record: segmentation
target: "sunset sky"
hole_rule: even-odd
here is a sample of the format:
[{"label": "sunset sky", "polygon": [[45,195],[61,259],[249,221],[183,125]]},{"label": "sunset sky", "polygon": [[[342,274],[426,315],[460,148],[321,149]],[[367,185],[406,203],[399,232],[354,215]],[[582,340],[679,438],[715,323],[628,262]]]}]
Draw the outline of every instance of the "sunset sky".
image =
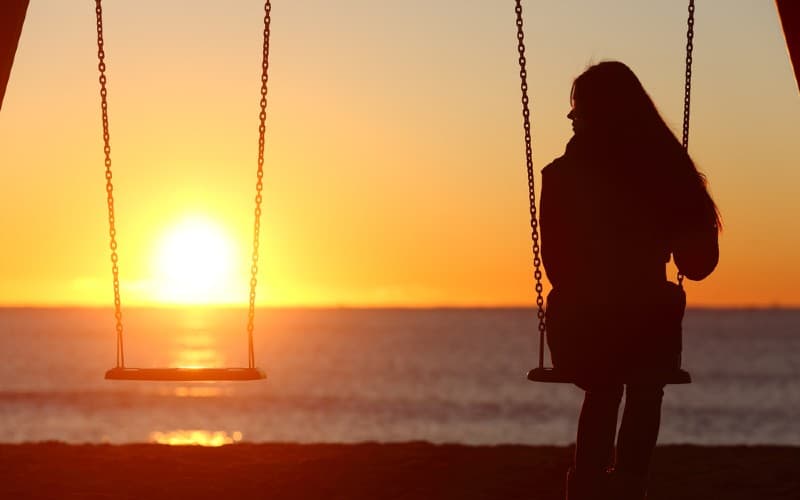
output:
[{"label": "sunset sky", "polygon": [[[273,1],[266,164],[258,300],[261,305],[360,306],[459,306],[526,305],[534,302],[513,1],[411,0],[402,3],[361,0]],[[263,3],[259,1],[105,1],[104,5],[111,132],[123,304],[157,305],[191,301],[246,305],[253,216]],[[93,1],[35,0],[30,4],[0,117],[0,305],[108,305],[112,299]],[[687,286],[691,306],[800,306],[800,100],[773,2],[697,1],[690,153],[707,176],[725,221],[719,268],[707,281]],[[686,20],[685,1],[525,1],[536,172],[561,153],[572,132],[566,116],[571,82],[589,63],[616,58],[633,67],[674,131],[681,130]],[[201,285],[187,279],[213,272],[220,274],[203,296]],[[195,241],[195,250],[181,248],[177,241]]]}]

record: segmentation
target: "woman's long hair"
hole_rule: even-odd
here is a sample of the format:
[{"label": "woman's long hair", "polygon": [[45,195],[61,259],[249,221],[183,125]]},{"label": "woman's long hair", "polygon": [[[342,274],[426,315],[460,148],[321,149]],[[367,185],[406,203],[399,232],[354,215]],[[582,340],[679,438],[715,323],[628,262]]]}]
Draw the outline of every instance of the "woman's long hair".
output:
[{"label": "woman's long hair", "polygon": [[[671,190],[681,185],[702,188],[706,203],[710,203],[715,213],[717,227],[721,229],[721,219],[717,208],[708,192],[706,178],[697,168],[688,154],[661,116],[652,100],[637,77],[629,67],[619,61],[606,61],[591,66],[574,80],[571,92],[571,100],[581,119],[585,122],[590,134],[607,144],[619,146],[633,153],[637,158],[646,160],[650,168],[660,170],[648,177],[662,189]],[[681,196],[678,191],[671,196]]]}]

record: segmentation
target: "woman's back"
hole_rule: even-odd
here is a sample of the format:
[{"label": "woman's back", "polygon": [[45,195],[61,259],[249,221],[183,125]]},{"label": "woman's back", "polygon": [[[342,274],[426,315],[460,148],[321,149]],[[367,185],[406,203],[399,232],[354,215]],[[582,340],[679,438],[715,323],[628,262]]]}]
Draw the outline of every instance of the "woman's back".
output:
[{"label": "woman's back", "polygon": [[546,272],[553,286],[577,292],[582,290],[614,294],[614,290],[658,286],[665,281],[665,265],[670,255],[670,236],[673,226],[670,215],[671,202],[665,196],[664,189],[656,189],[663,181],[647,177],[646,173],[656,171],[648,158],[633,151],[593,142],[576,136],[570,141],[565,154],[544,169],[541,208],[542,249]]}]

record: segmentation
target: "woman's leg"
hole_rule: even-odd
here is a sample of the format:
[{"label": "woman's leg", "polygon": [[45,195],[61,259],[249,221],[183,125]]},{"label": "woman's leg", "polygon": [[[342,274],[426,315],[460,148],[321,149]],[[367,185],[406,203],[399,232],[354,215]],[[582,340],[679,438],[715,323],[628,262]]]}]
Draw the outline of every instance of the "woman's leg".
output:
[{"label": "woman's leg", "polygon": [[616,475],[626,488],[631,491],[630,498],[644,498],[651,460],[658,436],[660,424],[661,407],[663,396],[663,385],[633,385],[629,384],[626,389],[625,406],[617,444]]},{"label": "woman's leg", "polygon": [[596,387],[585,387],[585,396],[579,419],[574,464],[574,473],[577,478],[583,478],[591,482],[603,476],[607,468],[612,465],[614,442],[616,431],[618,410],[623,391],[623,385],[605,385]]},{"label": "woman's leg", "polygon": [[648,473],[652,454],[655,447],[659,431],[661,410],[663,395],[663,385],[650,386],[628,385],[626,391],[626,399],[617,447],[617,460],[616,469],[626,474],[646,477]]}]

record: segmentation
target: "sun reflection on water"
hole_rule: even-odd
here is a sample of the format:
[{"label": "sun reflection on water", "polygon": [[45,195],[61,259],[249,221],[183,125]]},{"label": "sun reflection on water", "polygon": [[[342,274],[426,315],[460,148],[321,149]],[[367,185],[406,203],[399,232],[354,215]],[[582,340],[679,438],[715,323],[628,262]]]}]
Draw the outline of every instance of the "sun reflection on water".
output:
[{"label": "sun reflection on water", "polygon": [[222,396],[224,393],[221,387],[203,385],[205,386],[181,386],[173,388],[170,394],[178,397],[189,398],[210,398]]},{"label": "sun reflection on water", "polygon": [[234,431],[230,435],[225,431],[193,430],[186,430],[180,429],[175,431],[163,432],[155,431],[150,433],[148,441],[152,443],[175,446],[193,445],[197,446],[218,447],[233,444],[241,441],[243,436],[240,431]]},{"label": "sun reflection on water", "polygon": [[179,349],[175,354],[174,366],[182,368],[205,368],[220,367],[225,365],[225,358],[215,344],[216,339],[206,334],[200,333],[193,333],[184,336],[178,341]]}]

